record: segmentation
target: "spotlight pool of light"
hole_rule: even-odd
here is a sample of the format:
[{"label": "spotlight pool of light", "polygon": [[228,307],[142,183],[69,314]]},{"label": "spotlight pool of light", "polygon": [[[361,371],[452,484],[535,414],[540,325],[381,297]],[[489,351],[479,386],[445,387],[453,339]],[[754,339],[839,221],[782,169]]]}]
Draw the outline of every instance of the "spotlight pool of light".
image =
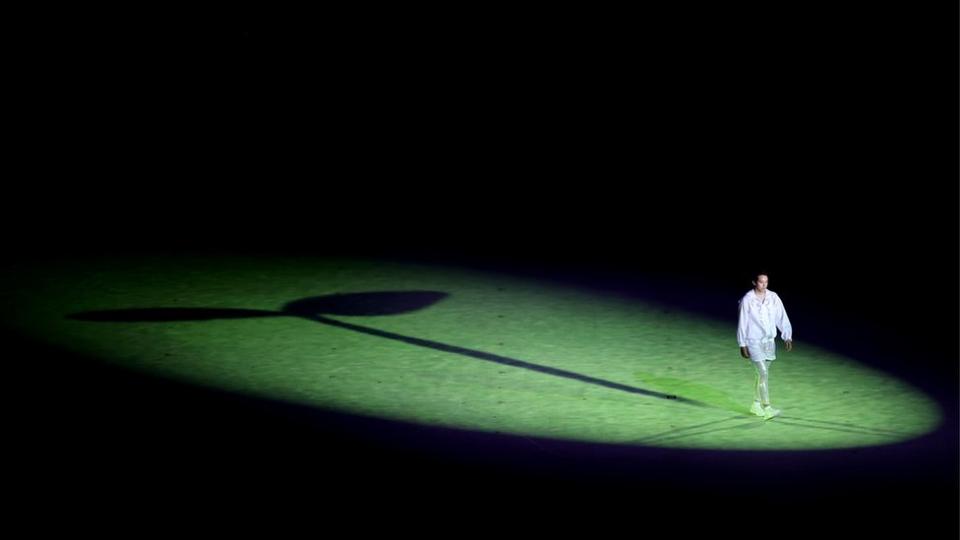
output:
[{"label": "spotlight pool of light", "polygon": [[737,450],[808,450],[883,445],[914,438],[936,429],[942,417],[934,401],[910,385],[849,358],[798,341],[794,352],[779,351],[771,372],[771,393],[784,415],[768,422],[749,414],[754,378],[753,367],[739,356],[734,337],[736,318],[722,322],[654,303],[498,274],[456,268],[356,259],[173,256],[101,259],[15,269],[6,280],[15,286],[5,293],[8,323],[29,336],[136,371],[250,395],[361,415],[489,432],[626,445]]}]

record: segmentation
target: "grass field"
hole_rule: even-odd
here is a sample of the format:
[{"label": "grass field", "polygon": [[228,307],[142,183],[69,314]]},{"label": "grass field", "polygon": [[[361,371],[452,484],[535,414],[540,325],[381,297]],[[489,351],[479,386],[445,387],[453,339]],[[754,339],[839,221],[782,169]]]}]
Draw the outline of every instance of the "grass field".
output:
[{"label": "grass field", "polygon": [[738,353],[734,320],[714,320],[670,306],[501,274],[449,267],[355,259],[177,256],[113,258],[14,268],[3,298],[9,324],[31,337],[137,371],[249,395],[304,404],[359,415],[492,432],[616,444],[736,450],[810,450],[881,445],[914,438],[935,429],[942,418],[935,402],[905,383],[849,358],[799,342],[790,354],[780,346],[771,370],[771,399],[784,415],[766,422],[749,414],[755,371]]}]

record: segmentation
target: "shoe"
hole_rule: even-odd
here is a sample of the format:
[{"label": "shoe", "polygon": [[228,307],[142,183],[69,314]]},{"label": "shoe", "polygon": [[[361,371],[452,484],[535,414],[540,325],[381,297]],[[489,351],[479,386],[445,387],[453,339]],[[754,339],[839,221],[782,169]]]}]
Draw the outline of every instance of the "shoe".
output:
[{"label": "shoe", "polygon": [[769,405],[765,406],[767,407],[763,407],[763,415],[765,420],[768,420],[777,416],[781,415],[781,410],[775,408]]},{"label": "shoe", "polygon": [[750,409],[751,413],[757,416],[761,416],[761,417],[765,416],[763,409],[759,401],[754,401]]}]

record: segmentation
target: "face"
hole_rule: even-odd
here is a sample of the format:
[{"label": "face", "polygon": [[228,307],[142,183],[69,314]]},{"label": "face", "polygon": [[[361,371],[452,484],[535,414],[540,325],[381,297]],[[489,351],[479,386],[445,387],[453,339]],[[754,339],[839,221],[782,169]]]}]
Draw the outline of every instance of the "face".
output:
[{"label": "face", "polygon": [[767,289],[768,283],[768,276],[761,274],[756,279],[753,283],[755,286],[757,291],[763,292]]}]

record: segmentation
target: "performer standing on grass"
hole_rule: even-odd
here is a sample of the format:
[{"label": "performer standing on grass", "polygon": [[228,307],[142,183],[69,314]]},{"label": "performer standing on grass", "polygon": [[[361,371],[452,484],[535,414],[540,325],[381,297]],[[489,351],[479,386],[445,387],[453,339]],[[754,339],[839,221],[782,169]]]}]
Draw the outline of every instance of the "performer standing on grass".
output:
[{"label": "performer standing on grass", "polygon": [[771,406],[769,396],[768,375],[771,362],[776,359],[776,350],[775,341],[777,329],[779,329],[787,351],[792,351],[792,327],[780,297],[774,292],[767,289],[769,280],[765,273],[758,273],[752,282],[755,287],[745,294],[740,301],[737,337],[741,355],[753,363],[757,373],[754,401],[750,409],[751,413],[767,419],[780,415],[781,411]]}]

